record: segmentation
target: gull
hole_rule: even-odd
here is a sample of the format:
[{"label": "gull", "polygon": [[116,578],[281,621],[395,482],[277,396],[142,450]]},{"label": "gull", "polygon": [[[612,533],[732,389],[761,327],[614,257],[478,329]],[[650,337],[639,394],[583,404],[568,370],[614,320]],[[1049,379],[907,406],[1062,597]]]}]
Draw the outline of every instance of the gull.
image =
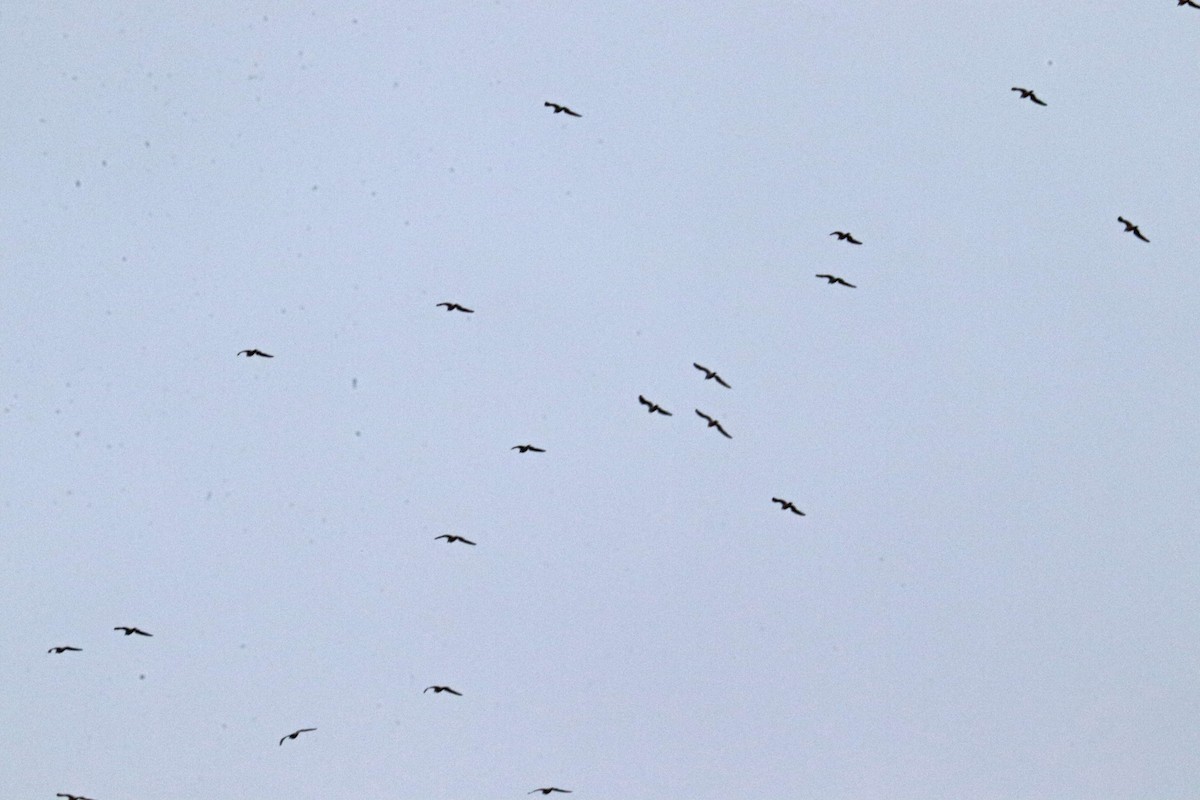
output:
[{"label": "gull", "polygon": [[581,115],[575,112],[568,107],[547,101],[544,106],[553,108],[555,114],[564,113],[574,117],[581,117]]},{"label": "gull", "polygon": [[445,307],[448,312],[457,310],[466,313],[474,313],[473,310],[456,303],[447,302],[437,303],[437,307]]},{"label": "gull", "polygon": [[425,693],[432,689],[436,693],[434,694],[445,692],[461,697],[462,694],[448,686],[442,686],[434,685],[426,688],[422,693]]},{"label": "gull", "polygon": [[53,647],[48,650],[47,653],[53,653],[60,654],[66,651],[73,651],[80,652],[83,650],[77,647],[71,646],[61,646],[57,647]]},{"label": "gull", "polygon": [[244,354],[248,357],[258,356],[266,358],[273,358],[274,356],[257,349],[246,349],[238,353],[239,356]]},{"label": "gull", "polygon": [[782,510],[791,510],[795,515],[805,516],[804,512],[800,510],[790,501],[779,498],[772,498],[772,502],[780,504]]},{"label": "gull", "polygon": [[90,800],[92,799],[83,796],[68,794],[70,793],[58,793],[54,796],[61,798],[66,798],[66,800]]},{"label": "gull", "polygon": [[1125,228],[1125,232],[1131,232],[1138,238],[1147,243],[1150,241],[1140,232],[1139,226],[1135,225],[1119,215],[1118,221],[1124,224]]},{"label": "gull", "polygon": [[118,630],[123,631],[125,636],[128,636],[132,634],[137,634],[143,636],[150,637],[153,635],[135,627],[118,626],[113,628],[113,630]]},{"label": "gull", "polygon": [[1026,89],[1018,87],[1012,87],[1011,91],[1020,92],[1020,97],[1023,99],[1027,98],[1039,105],[1044,106],[1048,105],[1037,97],[1033,90]]},{"label": "gull", "polygon": [[693,366],[697,369],[705,373],[705,380],[715,379],[720,385],[730,389],[732,387],[713,370],[711,370],[697,363],[693,363]]},{"label": "gull", "polygon": [[530,444],[524,444],[515,446],[509,449],[515,450],[519,450],[520,453],[533,452],[543,453],[546,452],[544,449],[536,447]]},{"label": "gull", "polygon": [[533,790],[526,794],[532,794],[540,791],[543,795],[548,795],[553,792],[566,793],[571,793],[571,790],[562,789],[557,787],[546,787],[544,788],[540,788]]},{"label": "gull", "polygon": [[844,285],[850,288],[856,288],[856,286],[847,282],[843,278],[827,274],[819,274],[814,277],[827,279],[828,284],[832,285],[835,284],[839,284]]},{"label": "gull", "polygon": [[654,413],[656,412],[663,415],[672,416],[672,413],[667,411],[657,404],[652,403],[641,395],[638,396],[639,403],[648,407],[648,413]]},{"label": "gull", "polygon": [[842,241],[848,241],[852,244],[861,245],[861,241],[855,239],[850,232],[835,231],[829,234],[831,236],[837,236]]},{"label": "gull", "polygon": [[719,421],[696,409],[694,413],[706,420],[710,428],[715,427],[721,434],[730,439],[733,438],[724,430]]},{"label": "gull", "polygon": [[305,729],[299,729],[294,732],[284,736],[280,739],[279,743],[280,747],[287,739],[296,739],[301,733],[314,731],[318,729],[314,728],[307,728]]},{"label": "gull", "polygon": [[445,534],[434,538],[435,540],[446,539],[447,543],[460,542],[465,544],[475,546],[476,542],[467,539],[461,536],[448,534]]}]

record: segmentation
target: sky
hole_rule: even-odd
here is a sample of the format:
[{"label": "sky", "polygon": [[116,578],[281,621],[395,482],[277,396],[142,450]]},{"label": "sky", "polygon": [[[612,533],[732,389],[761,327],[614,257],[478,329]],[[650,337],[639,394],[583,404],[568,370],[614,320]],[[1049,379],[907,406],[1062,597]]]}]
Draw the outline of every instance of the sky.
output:
[{"label": "sky", "polygon": [[[1200,11],[1170,2],[658,3],[8,3],[0,12],[0,316],[8,335],[0,356],[0,651],[0,793],[6,797],[173,798],[515,798],[554,785],[588,798],[1186,798],[1200,785],[1200,691],[1198,338]],[[718,371],[732,388],[704,380],[694,361]],[[695,410],[717,417],[732,439],[708,428]],[[1149,244],[1124,231],[1118,215],[1138,223]],[[1046,107],[1021,99],[1010,87],[1032,87]],[[648,415],[639,394],[673,413]]]}]

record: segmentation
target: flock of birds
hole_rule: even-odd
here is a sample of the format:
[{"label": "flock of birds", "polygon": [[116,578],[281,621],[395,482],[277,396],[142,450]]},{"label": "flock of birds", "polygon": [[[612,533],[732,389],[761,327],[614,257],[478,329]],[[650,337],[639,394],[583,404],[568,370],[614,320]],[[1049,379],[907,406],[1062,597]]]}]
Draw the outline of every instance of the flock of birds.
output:
[{"label": "flock of birds", "polygon": [[[718,372],[698,363],[693,363],[693,367],[704,374],[704,380],[713,381],[727,389],[733,388]],[[694,413],[706,422],[707,428],[713,428],[727,439],[733,438],[719,420],[696,408]],[[771,502],[780,506],[780,510],[802,517],[807,515],[790,500],[773,496]],[[674,414],[658,404],[639,394],[638,403],[646,407],[648,413],[669,416]],[[1121,215],[1116,220],[1124,225],[1125,230],[1144,242],[1150,242],[1138,226]],[[429,685],[421,693],[448,694],[462,698],[462,693],[447,685]],[[1020,93],[1020,97],[1040,106],[1048,105],[1036,95],[1034,90],[1012,86],[1012,91]],[[475,547],[477,543],[457,534],[442,534],[434,540],[445,540],[446,544],[459,543]],[[564,114],[577,118],[583,116],[564,105],[546,101],[544,106],[552,109],[554,114]],[[849,231],[835,230],[828,235],[853,245],[864,244]],[[448,311],[473,314],[475,310],[454,302],[446,301],[435,305]],[[152,637],[151,633],[134,626],[117,626],[112,630],[121,632],[127,637],[133,635]],[[858,288],[841,277],[830,274],[816,274],[817,278],[826,280],[828,284]],[[238,351],[238,356],[270,358],[275,356],[256,347]],[[279,738],[279,746],[290,740],[296,740],[301,734],[316,731],[315,726],[296,730]],[[527,443],[515,445],[510,449],[525,453],[545,453],[546,449]],[[528,794],[572,793],[572,790],[551,786],[531,790]],[[80,647],[65,645],[52,647],[46,652],[54,654],[83,651]],[[93,800],[85,796],[59,792],[56,797],[68,800]],[[1191,0],[1177,0],[1179,6],[1188,6],[1200,9],[1200,4]]]}]

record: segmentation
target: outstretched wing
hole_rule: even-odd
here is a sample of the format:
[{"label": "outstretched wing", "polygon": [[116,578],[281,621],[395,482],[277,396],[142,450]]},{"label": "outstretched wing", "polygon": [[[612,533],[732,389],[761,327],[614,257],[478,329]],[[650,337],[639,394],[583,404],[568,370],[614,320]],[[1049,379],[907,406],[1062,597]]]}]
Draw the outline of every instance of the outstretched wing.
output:
[{"label": "outstretched wing", "polygon": [[851,243],[856,245],[860,245],[863,243],[855,238],[851,235],[847,235],[847,240]]},{"label": "outstretched wing", "polygon": [[710,423],[713,423],[713,418],[704,413],[697,409],[695,411],[696,414]]},{"label": "outstretched wing", "polygon": [[1035,93],[1031,92],[1030,97],[1031,101],[1037,104],[1042,106],[1046,106],[1047,104],[1038,98]]},{"label": "outstretched wing", "polygon": [[831,282],[835,280],[835,276],[828,274],[819,274],[814,276],[822,279],[826,279]]},{"label": "outstretched wing", "polygon": [[641,395],[639,395],[638,399],[640,404],[653,408],[653,404]]},{"label": "outstretched wing", "polygon": [[716,427],[719,432],[727,438],[732,439],[731,435],[727,433],[723,427],[717,422]]},{"label": "outstretched wing", "polygon": [[1149,241],[1140,231],[1136,225],[1132,231],[1136,237],[1143,241],[1148,243]]},{"label": "outstretched wing", "polygon": [[581,114],[575,112],[569,108],[563,107],[562,109],[564,113],[574,117],[581,117]]},{"label": "outstretched wing", "polygon": [[731,386],[723,379],[718,375],[714,373],[714,379],[721,385],[727,388],[731,388]]}]

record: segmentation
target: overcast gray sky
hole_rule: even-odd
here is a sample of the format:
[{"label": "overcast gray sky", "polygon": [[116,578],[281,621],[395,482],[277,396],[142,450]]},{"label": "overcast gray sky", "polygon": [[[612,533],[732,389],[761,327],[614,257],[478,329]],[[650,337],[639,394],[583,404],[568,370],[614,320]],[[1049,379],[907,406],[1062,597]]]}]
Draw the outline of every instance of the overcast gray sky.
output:
[{"label": "overcast gray sky", "polygon": [[[0,311],[7,337],[0,355],[0,649],[0,795],[35,799],[66,791],[96,799],[517,798],[551,784],[588,798],[1185,798],[1200,785],[1198,454],[1200,12],[1168,1],[1057,3],[989,3],[423,3],[8,3],[0,12]],[[705,381],[692,362],[717,369],[733,388]],[[719,418],[733,439],[706,428],[695,408]],[[1149,245],[1122,231],[1118,214],[1139,223]],[[782,513],[771,497],[791,498],[807,516]],[[1035,88],[1045,107],[1020,99],[1010,86]],[[154,637],[122,637],[115,625],[139,625]],[[463,697],[421,692],[429,684],[453,685]],[[546,100],[570,105],[582,118],[550,113]],[[675,414],[649,416],[639,393]],[[465,535],[476,547],[433,540],[442,533]],[[862,247],[828,236],[849,229]],[[843,275],[854,290],[814,278]]]}]

